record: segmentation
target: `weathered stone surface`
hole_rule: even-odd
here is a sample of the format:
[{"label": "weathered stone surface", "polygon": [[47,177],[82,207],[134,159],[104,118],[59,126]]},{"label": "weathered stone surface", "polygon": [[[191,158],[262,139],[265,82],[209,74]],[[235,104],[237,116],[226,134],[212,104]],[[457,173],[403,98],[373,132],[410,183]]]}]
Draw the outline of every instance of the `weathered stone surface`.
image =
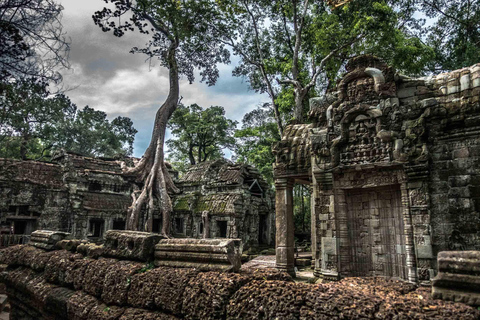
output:
[{"label": "weathered stone surface", "polygon": [[52,250],[56,248],[56,244],[60,241],[71,236],[71,234],[66,232],[55,231],[45,230],[37,230],[31,233],[30,245],[43,249],[48,250]]},{"label": "weathered stone surface", "polygon": [[56,249],[61,249],[74,252],[76,251],[78,246],[85,243],[85,240],[72,239],[70,240],[61,240],[56,243]]},{"label": "weathered stone surface", "polygon": [[104,249],[104,255],[120,259],[124,259],[144,261],[151,261],[152,259],[156,244],[164,237],[158,234],[135,231],[129,231],[109,230],[106,234]]},{"label": "weathered stone surface", "polygon": [[117,260],[113,259],[104,258],[100,258],[97,260],[93,260],[88,266],[85,270],[83,282],[82,287],[83,291],[92,295],[98,298],[100,298],[105,287],[106,276],[111,266],[116,266]]},{"label": "weathered stone surface", "polygon": [[448,250],[480,250],[479,218],[480,200],[480,173],[480,112],[477,88],[473,79],[478,79],[478,65],[426,78],[412,79],[398,74],[375,56],[365,55],[351,59],[347,72],[330,95],[336,99],[319,98],[312,100],[309,124],[293,124],[286,126],[282,140],[272,147],[275,155],[274,173],[276,190],[277,268],[292,272],[294,259],[292,217],[292,185],[299,181],[312,184],[312,259],[315,265],[314,274],[330,280],[354,276],[383,276],[404,279],[413,282],[429,282],[434,277],[438,252]]},{"label": "weathered stone surface", "polygon": [[[305,301],[306,297],[309,292],[316,292],[311,296],[318,297],[318,293],[312,285],[302,284],[296,284],[288,282],[278,281],[254,281],[239,289],[231,299],[228,306],[228,319],[273,319],[277,318],[288,319],[300,319],[301,314],[300,310]],[[315,318],[313,310],[306,313],[304,309],[302,316],[308,316],[304,319]]]},{"label": "weathered stone surface", "polygon": [[[460,318],[468,320],[480,319],[480,311],[464,305],[431,299],[428,289],[419,289],[413,284],[381,278],[349,278],[339,282],[314,285],[293,282],[287,274],[267,269],[244,269],[241,274],[210,272],[200,272],[194,269],[156,268],[152,265],[131,261],[119,261],[102,257],[97,260],[63,250],[48,252],[50,257],[44,270],[37,272],[28,267],[11,265],[2,272],[0,278],[7,286],[7,293],[11,302],[11,320],[98,320],[160,319],[165,320],[188,319],[347,319],[453,319]],[[442,288],[436,294],[451,295],[454,300],[471,303],[478,300],[476,295],[459,295]],[[63,271],[52,271],[57,264],[61,270],[67,270],[64,281],[60,281]],[[71,289],[75,278],[84,288]],[[97,291],[94,287],[94,282],[103,289]],[[58,281],[59,286],[49,281]],[[23,246],[18,252],[24,251]]]},{"label": "weathered stone surface", "polygon": [[441,272],[457,274],[465,274],[480,275],[480,251],[443,251],[438,253],[438,271]]},{"label": "weathered stone surface", "polygon": [[191,279],[184,293],[182,312],[186,319],[220,319],[226,316],[226,308],[230,299],[237,290],[250,281],[250,277],[243,275],[213,272],[204,272]]},{"label": "weathered stone surface", "polygon": [[102,301],[110,305],[113,304],[121,306],[125,305],[128,297],[128,293],[131,289],[131,282],[135,275],[148,267],[149,266],[138,262],[126,261],[119,261],[106,267],[105,278],[103,282],[103,290],[101,295]]},{"label": "weathered stone surface", "polygon": [[104,246],[102,245],[97,245],[93,243],[82,243],[77,247],[77,251],[82,254],[91,258],[95,259],[103,255],[105,250]]},{"label": "weathered stone surface", "polygon": [[100,304],[93,306],[90,310],[88,317],[89,320],[117,320],[121,317],[125,310],[125,308],[114,306],[103,304]]},{"label": "weathered stone surface", "polygon": [[480,251],[447,251],[438,253],[438,274],[433,280],[432,294],[434,298],[453,301],[460,302],[476,306],[480,306]]},{"label": "weathered stone surface", "polygon": [[49,313],[61,319],[68,319],[68,314],[67,307],[68,301],[75,293],[75,291],[62,287],[56,287],[51,290],[49,294],[46,298],[43,307],[46,313]]},{"label": "weathered stone surface", "polygon": [[100,304],[98,300],[92,296],[82,291],[76,291],[74,295],[71,296],[67,302],[67,311],[69,320],[89,320],[88,316],[91,310],[96,306]]},{"label": "weathered stone surface", "polygon": [[155,262],[156,266],[185,267],[196,268],[203,271],[239,271],[241,266],[241,259],[242,249],[241,240],[223,239],[166,239],[159,242],[155,247]]},{"label": "weathered stone surface", "polygon": [[154,269],[139,273],[131,277],[131,282],[128,295],[128,304],[135,307],[161,310],[178,315],[182,315],[182,310],[184,295],[187,288],[190,284],[191,279],[198,275],[198,271],[191,269],[180,269],[159,267]]},{"label": "weathered stone surface", "polygon": [[65,282],[71,286],[72,284],[75,290],[80,290],[83,288],[85,273],[87,269],[90,264],[97,260],[86,258],[82,256],[81,258],[75,260],[68,268],[65,273]]},{"label": "weathered stone surface", "polygon": [[135,309],[131,308],[133,309],[127,309],[123,315],[118,319],[121,320],[176,320],[179,319],[175,317],[170,315],[163,314],[158,312],[142,310],[143,309]]},{"label": "weathered stone surface", "polygon": [[44,274],[46,278],[49,282],[65,286],[73,285],[73,282],[67,280],[67,271],[71,270],[75,261],[79,259],[83,259],[83,255],[75,254],[65,250],[60,251],[55,251],[55,254],[52,254],[49,259],[45,266],[45,270]]}]

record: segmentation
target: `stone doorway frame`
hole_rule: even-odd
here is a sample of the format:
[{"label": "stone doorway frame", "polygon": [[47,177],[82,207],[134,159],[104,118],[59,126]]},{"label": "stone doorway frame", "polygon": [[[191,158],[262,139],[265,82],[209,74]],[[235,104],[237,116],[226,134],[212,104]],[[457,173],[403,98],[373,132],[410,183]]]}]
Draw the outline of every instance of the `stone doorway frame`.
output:
[{"label": "stone doorway frame", "polygon": [[345,194],[345,190],[354,189],[398,185],[400,186],[404,235],[407,275],[407,282],[417,282],[417,268],[411,207],[409,198],[410,192],[407,174],[402,166],[379,166],[367,165],[363,166],[337,168],[329,172],[314,172],[313,178],[312,213],[312,254],[315,266],[314,275],[330,280],[337,280],[344,276],[343,265],[351,260],[343,250],[349,246],[349,236],[347,224],[348,215]]},{"label": "stone doorway frame", "polygon": [[276,230],[275,234],[276,244],[276,268],[286,272],[295,277],[294,238],[294,219],[293,196],[293,188],[295,184],[306,184],[311,185],[308,176],[298,176],[294,177],[277,178],[275,181],[276,196],[275,211],[275,224]]}]

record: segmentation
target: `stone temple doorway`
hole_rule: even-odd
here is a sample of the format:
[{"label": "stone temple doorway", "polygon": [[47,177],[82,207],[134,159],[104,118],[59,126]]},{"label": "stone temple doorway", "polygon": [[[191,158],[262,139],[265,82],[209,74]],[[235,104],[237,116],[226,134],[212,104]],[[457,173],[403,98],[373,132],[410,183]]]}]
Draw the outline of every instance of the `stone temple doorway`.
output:
[{"label": "stone temple doorway", "polygon": [[385,187],[350,189],[345,191],[345,196],[347,211],[347,225],[351,259],[349,268],[351,276],[383,276],[403,279],[407,279],[404,224],[402,211],[401,192],[399,184]]}]

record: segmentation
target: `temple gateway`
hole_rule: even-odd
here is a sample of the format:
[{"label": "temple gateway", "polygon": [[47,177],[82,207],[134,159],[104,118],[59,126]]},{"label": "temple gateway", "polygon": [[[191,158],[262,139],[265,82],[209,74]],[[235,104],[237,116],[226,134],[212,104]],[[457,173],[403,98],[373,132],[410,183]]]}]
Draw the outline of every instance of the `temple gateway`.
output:
[{"label": "temple gateway", "polygon": [[334,279],[350,276],[386,276],[415,282],[433,279],[437,253],[446,250],[480,250],[480,64],[467,68],[426,78],[412,79],[399,74],[375,57],[365,55],[350,60],[346,67],[347,73],[339,83],[335,92],[310,100],[310,124],[292,124],[287,127],[281,141],[274,146],[276,161],[274,168],[276,195],[276,267],[294,273],[294,243],[292,190],[294,183],[309,184],[312,188],[312,251],[315,276]]}]

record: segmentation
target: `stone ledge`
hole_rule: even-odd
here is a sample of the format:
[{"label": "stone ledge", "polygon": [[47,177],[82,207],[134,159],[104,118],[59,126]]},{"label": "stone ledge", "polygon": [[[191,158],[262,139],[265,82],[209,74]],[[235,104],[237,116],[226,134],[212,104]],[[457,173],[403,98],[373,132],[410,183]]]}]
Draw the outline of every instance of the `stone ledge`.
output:
[{"label": "stone ledge", "polygon": [[115,230],[110,230],[106,232],[104,247],[104,255],[121,259],[127,259],[143,261],[152,261],[155,245],[164,237],[155,233],[121,230],[123,231]]}]

